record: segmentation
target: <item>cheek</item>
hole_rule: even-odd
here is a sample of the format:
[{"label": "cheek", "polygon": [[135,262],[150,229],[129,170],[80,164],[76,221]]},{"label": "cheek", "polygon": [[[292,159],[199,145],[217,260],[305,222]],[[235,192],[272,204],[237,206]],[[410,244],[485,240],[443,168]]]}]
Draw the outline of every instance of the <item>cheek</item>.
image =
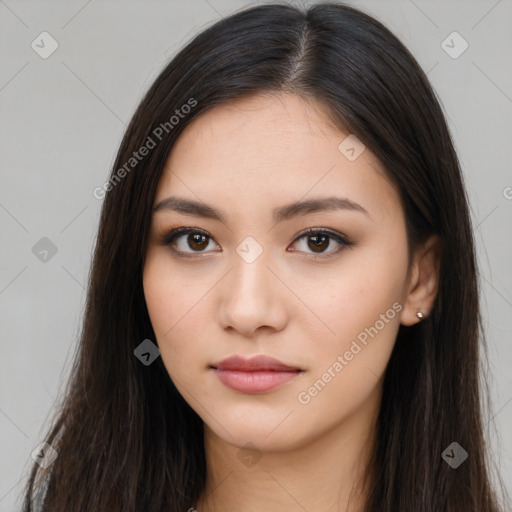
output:
[{"label": "cheek", "polygon": [[308,378],[298,391],[296,399],[309,417],[324,416],[329,410],[329,423],[336,424],[348,417],[371,400],[378,402],[380,390],[379,382],[384,373],[393,349],[400,324],[400,313],[402,306],[400,302],[399,287],[391,280],[380,281],[377,290],[369,274],[357,279],[353,275],[352,280],[344,279],[339,282],[343,284],[333,295],[332,302],[323,309],[322,318],[334,332],[317,339],[315,345],[311,347],[311,366]]},{"label": "cheek", "polygon": [[171,286],[171,280],[164,265],[162,263],[160,258],[148,256],[144,269],[143,280],[144,293],[146,304],[153,328],[157,337],[162,338],[167,331],[173,326],[179,313],[179,303],[176,302],[176,285]]},{"label": "cheek", "polygon": [[170,374],[179,374],[181,369],[199,356],[193,352],[196,345],[186,342],[197,335],[196,331],[201,330],[202,326],[197,323],[197,315],[201,315],[201,299],[204,295],[204,286],[194,280],[187,278],[185,274],[171,270],[177,266],[171,264],[168,257],[160,255],[148,255],[143,276],[143,283],[146,305],[163,361]]},{"label": "cheek", "polygon": [[[330,345],[342,343],[354,338],[365,329],[373,325],[391,308],[394,303],[402,301],[402,293],[407,271],[407,247],[398,247],[387,255],[380,250],[368,249],[348,253],[340,263],[328,271],[318,270],[316,275],[311,275],[294,278],[295,290],[306,299],[304,301],[317,316],[316,324],[323,325],[324,338]],[[399,324],[399,317],[394,308],[390,311],[391,323]],[[306,314],[305,318],[313,317],[313,315]]]},{"label": "cheek", "polygon": [[[370,248],[351,253],[336,270],[329,272],[327,293],[321,293],[322,286],[318,286],[317,291],[309,291],[308,304],[318,315],[325,327],[323,335],[317,339],[314,349],[316,353],[313,379],[329,380],[332,393],[350,393],[355,401],[359,393],[368,394],[384,371],[392,351],[400,324],[400,313],[403,308],[402,302],[402,292],[407,271],[407,245],[401,240],[397,240],[388,246],[381,244],[378,249]],[[322,379],[322,374],[330,369],[331,374]]]},{"label": "cheek", "polygon": [[164,248],[157,248],[148,250],[143,276],[144,293],[149,315],[156,335],[163,340],[168,336],[172,336],[176,330],[180,329],[196,313],[196,309],[205,293],[205,282],[192,267],[184,267],[176,264]]}]

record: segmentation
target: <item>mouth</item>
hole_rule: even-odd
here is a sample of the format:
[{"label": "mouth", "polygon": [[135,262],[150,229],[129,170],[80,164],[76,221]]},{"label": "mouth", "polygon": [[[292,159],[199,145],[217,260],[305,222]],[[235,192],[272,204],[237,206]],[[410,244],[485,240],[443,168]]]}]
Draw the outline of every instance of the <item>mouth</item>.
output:
[{"label": "mouth", "polygon": [[300,374],[305,371],[300,368],[287,365],[276,359],[265,356],[258,356],[248,359],[238,356],[233,356],[210,366],[222,383],[226,386],[236,391],[253,394],[266,392],[281,386],[293,380]]}]

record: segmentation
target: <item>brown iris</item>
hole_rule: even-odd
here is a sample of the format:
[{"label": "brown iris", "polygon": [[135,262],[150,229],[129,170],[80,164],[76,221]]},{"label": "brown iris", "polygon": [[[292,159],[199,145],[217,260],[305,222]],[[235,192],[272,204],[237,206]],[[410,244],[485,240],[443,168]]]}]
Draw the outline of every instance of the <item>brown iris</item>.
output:
[{"label": "brown iris", "polygon": [[[310,248],[314,251],[316,252],[321,252],[327,248],[329,244],[329,240],[328,242],[329,237],[322,235],[313,235],[308,237],[308,246]],[[311,246],[309,243],[312,239],[317,241],[312,243],[315,245]],[[317,251],[317,249],[321,249],[319,250]]]},{"label": "brown iris", "polygon": [[187,243],[188,243],[190,248],[196,250],[200,251],[204,249],[208,246],[208,237],[204,235],[196,233],[192,233],[188,235],[187,239]]}]

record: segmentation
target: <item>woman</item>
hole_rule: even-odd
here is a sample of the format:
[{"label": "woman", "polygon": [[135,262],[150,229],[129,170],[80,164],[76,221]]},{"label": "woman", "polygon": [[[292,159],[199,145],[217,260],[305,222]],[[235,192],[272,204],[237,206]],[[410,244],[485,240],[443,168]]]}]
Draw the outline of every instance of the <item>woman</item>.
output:
[{"label": "woman", "polygon": [[244,10],[224,19],[199,34],[165,68],[144,97],[125,134],[109,181],[93,193],[104,200],[90,280],[82,335],[67,395],[47,441],[58,456],[50,464],[34,465],[23,510],[142,511],[312,510],[354,512],[495,512],[502,510],[491,483],[478,378],[480,327],[475,253],[466,195],[459,165],[442,111],[427,78],[408,50],[381,23],[352,7],[324,3],[304,11],[287,5],[267,5]]}]

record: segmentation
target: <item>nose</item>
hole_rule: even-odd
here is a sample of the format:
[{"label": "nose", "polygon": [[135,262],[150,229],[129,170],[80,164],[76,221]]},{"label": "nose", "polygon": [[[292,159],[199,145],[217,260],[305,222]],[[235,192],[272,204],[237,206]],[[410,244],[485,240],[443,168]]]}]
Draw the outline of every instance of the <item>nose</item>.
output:
[{"label": "nose", "polygon": [[236,254],[233,260],[234,266],[223,281],[219,289],[220,295],[218,314],[219,323],[223,329],[231,329],[247,337],[253,337],[262,331],[279,331],[283,329],[287,321],[286,297],[290,292],[278,277],[275,271],[271,268],[269,258],[263,253],[254,261],[248,262]]}]

